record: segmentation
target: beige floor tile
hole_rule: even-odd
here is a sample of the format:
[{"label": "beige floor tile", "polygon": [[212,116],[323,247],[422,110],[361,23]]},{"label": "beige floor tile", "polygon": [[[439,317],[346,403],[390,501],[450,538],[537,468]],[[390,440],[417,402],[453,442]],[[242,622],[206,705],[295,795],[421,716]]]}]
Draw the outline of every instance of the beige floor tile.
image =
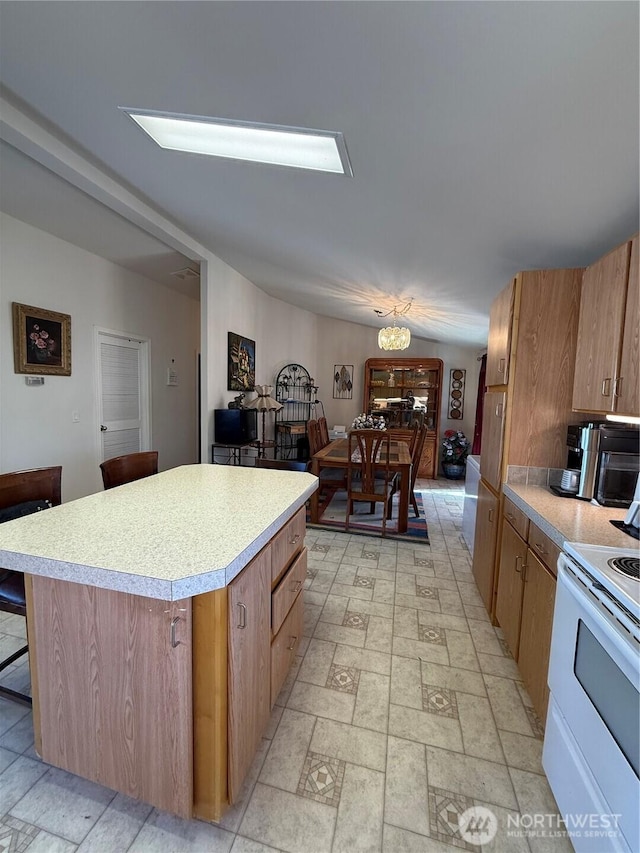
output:
[{"label": "beige floor tile", "polygon": [[473,642],[477,652],[495,655],[502,655],[503,651],[494,629],[488,622],[469,619],[468,623]]},{"label": "beige floor tile", "polygon": [[447,613],[453,615],[464,617],[465,615],[463,604],[458,592],[450,589],[444,589],[440,591],[440,604],[442,613]]},{"label": "beige floor tile", "polygon": [[323,639],[329,642],[333,642],[344,645],[352,645],[356,647],[363,648],[366,640],[366,631],[331,624],[324,622],[318,622],[313,635],[317,639]]},{"label": "beige floor tile", "polygon": [[328,594],[323,609],[320,615],[320,621],[327,622],[337,625],[342,625],[343,619],[348,606],[349,601],[346,597]]},{"label": "beige floor tile", "polygon": [[500,736],[507,764],[511,767],[540,774],[544,774],[541,762],[543,741],[537,738],[508,731],[500,731]]},{"label": "beige floor tile", "polygon": [[[511,777],[522,815],[541,815],[558,814],[558,808],[546,778],[537,774],[517,769],[510,768],[509,772]],[[530,836],[528,840],[532,853],[572,853],[573,848],[568,838],[564,837],[553,838],[538,836]]]},{"label": "beige floor tile", "polygon": [[387,743],[387,763],[384,818],[386,823],[428,836],[429,830],[425,752],[424,745],[404,739],[389,736]]},{"label": "beige floor tile", "polygon": [[[360,612],[390,620],[389,621],[393,619],[394,609],[393,605],[375,601],[355,600],[350,600],[349,605],[349,610],[357,610]],[[376,586],[378,585],[378,581],[376,581]]]},{"label": "beige floor tile", "polygon": [[489,809],[497,819],[497,828],[495,836],[492,841],[482,845],[482,851],[489,853],[529,853],[530,848],[526,837],[518,832],[518,812],[501,807],[494,804],[489,804],[476,801],[476,805]]},{"label": "beige floor tile", "polygon": [[312,638],[302,662],[298,674],[298,680],[311,683],[323,687],[325,686],[335,651],[336,644],[334,643]]},{"label": "beige floor tile", "polygon": [[426,661],[421,661],[422,683],[436,685],[448,689],[481,697],[487,696],[482,675],[478,672],[439,664]]},{"label": "beige floor tile", "polygon": [[384,653],[390,654],[392,650],[392,633],[393,623],[392,619],[371,615],[369,621],[365,643],[365,648]]},{"label": "beige floor tile", "polygon": [[504,764],[504,758],[500,738],[497,731],[488,699],[471,695],[467,693],[460,693],[457,698],[458,715],[462,732],[464,751],[467,755],[483,758]]},{"label": "beige floor tile", "polygon": [[352,724],[364,728],[386,733],[388,729],[390,677],[378,674],[364,671],[360,675]]},{"label": "beige floor tile", "polygon": [[385,823],[383,833],[383,840],[382,853],[456,853],[457,848],[444,843],[434,838],[429,838],[407,830]]},{"label": "beige floor tile", "polygon": [[241,835],[275,848],[290,851],[314,851],[314,853],[330,853],[337,812],[333,807],[258,783],[255,788],[239,830]]},{"label": "beige floor tile", "polygon": [[473,799],[502,806],[508,809],[518,809],[518,802],[515,796],[508,769],[505,765],[466,755],[453,754],[447,750],[426,746],[427,776],[429,786],[454,792]]},{"label": "beige floor tile", "polygon": [[443,613],[431,613],[424,611],[417,611],[418,625],[428,624],[433,625],[467,634],[469,633],[467,618]]},{"label": "beige floor tile", "polygon": [[422,710],[421,662],[417,659],[393,655],[392,660],[392,666],[390,690],[390,701],[394,704],[412,708]]},{"label": "beige floor tile", "polygon": [[357,648],[350,646],[338,644],[334,656],[334,663],[341,666],[352,667],[362,670],[378,673],[384,675],[389,675],[391,671],[391,655],[370,650]]},{"label": "beige floor tile", "polygon": [[418,638],[418,609],[395,606],[394,610],[393,635],[415,640]]},{"label": "beige floor tile", "polygon": [[277,849],[241,836],[237,834],[231,849],[231,853],[280,853]]},{"label": "beige floor tile", "polygon": [[384,772],[386,760],[386,738],[384,734],[326,719],[318,718],[310,746],[311,751],[332,757],[377,771]]},{"label": "beige floor tile", "polygon": [[395,580],[380,579],[376,581],[376,585],[373,594],[373,601],[393,606],[395,599]]},{"label": "beige floor tile", "polygon": [[392,649],[394,655],[399,655],[416,659],[428,661],[448,666],[449,658],[446,645],[438,645],[433,643],[407,639],[402,637],[394,637]]},{"label": "beige floor tile", "polygon": [[331,595],[340,595],[349,598],[356,598],[368,601],[373,600],[373,589],[340,583],[336,581],[332,584],[331,591]]},{"label": "beige floor tile", "polygon": [[284,707],[276,704],[273,708],[270,717],[268,725],[263,734],[263,737],[271,741],[275,735],[278,726],[281,718],[284,711]]},{"label": "beige floor tile", "polygon": [[533,734],[516,682],[509,678],[503,678],[485,673],[484,680],[496,723],[498,729],[514,732],[529,736]]},{"label": "beige floor tile", "polygon": [[465,614],[468,619],[474,619],[477,621],[485,621],[490,623],[490,618],[484,606],[485,605],[480,606],[468,605],[463,604]]},{"label": "beige floor tile", "polygon": [[480,671],[480,666],[470,634],[457,631],[448,630],[447,633],[447,645],[449,652],[449,661],[451,666],[478,671]]},{"label": "beige floor tile", "polygon": [[389,734],[426,744],[434,745],[446,749],[462,753],[463,745],[459,722],[455,719],[428,713],[419,710],[391,704],[389,714]]},{"label": "beige floor tile", "polygon": [[322,608],[322,606],[310,604],[305,597],[304,606],[303,634],[310,637],[313,636],[315,628],[318,622]]},{"label": "beige floor tile", "polygon": [[355,696],[351,694],[298,681],[293,686],[286,707],[302,712],[348,723],[352,720],[355,703]]},{"label": "beige floor tile", "polygon": [[294,793],[296,792],[316,721],[316,717],[287,708],[283,713],[280,724],[266,755],[258,778],[260,782]]},{"label": "beige floor tile", "polygon": [[481,671],[485,674],[498,676],[515,680],[520,680],[520,673],[514,660],[505,656],[489,655],[480,652],[477,657],[479,662]]},{"label": "beige floor tile", "polygon": [[322,608],[326,602],[327,597],[327,593],[317,593],[312,591],[305,585],[304,592],[304,597],[305,605],[308,604],[319,606]]},{"label": "beige floor tile", "polygon": [[322,593],[326,594],[330,591],[335,579],[335,575],[334,573],[321,570],[318,570],[316,575],[309,587],[309,590],[316,593]]},{"label": "beige floor tile", "polygon": [[348,763],[345,772],[333,842],[332,853],[377,853],[381,848],[382,838],[385,774],[380,772]]},{"label": "beige floor tile", "polygon": [[395,599],[396,606],[421,610],[430,611],[441,612],[440,601],[421,597],[414,594],[405,594],[396,592]]}]

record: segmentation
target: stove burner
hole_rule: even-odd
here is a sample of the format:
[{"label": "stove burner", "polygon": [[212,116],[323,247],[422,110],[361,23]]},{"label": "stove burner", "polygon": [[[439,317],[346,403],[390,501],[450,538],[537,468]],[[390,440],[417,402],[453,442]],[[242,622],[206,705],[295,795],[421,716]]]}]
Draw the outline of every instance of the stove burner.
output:
[{"label": "stove burner", "polygon": [[615,570],[630,577],[637,579],[640,579],[640,558],[634,557],[619,557],[608,560],[608,565]]}]

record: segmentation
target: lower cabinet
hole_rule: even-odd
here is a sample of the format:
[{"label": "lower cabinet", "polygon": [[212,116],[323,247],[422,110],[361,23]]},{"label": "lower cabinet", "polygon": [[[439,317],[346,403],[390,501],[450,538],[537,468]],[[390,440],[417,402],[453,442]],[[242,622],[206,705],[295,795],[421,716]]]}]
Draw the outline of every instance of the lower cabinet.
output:
[{"label": "lower cabinet", "polygon": [[304,612],[303,607],[303,596],[301,591],[297,596],[282,625],[271,645],[271,706],[274,705],[297,653],[302,636]]},{"label": "lower cabinet", "polygon": [[496,618],[519,668],[523,681],[537,714],[544,723],[546,716],[549,693],[547,681],[556,586],[555,566],[560,549],[533,522],[522,525],[523,515],[505,498],[505,514],[510,513],[514,522],[527,538],[527,542],[505,517],[502,531],[496,605]]},{"label": "lower cabinet", "polygon": [[475,580],[487,611],[491,616],[493,609],[494,573],[496,552],[499,500],[481,480],[478,487],[478,493],[472,569]]},{"label": "lower cabinet", "polygon": [[228,696],[228,785],[230,803],[237,797],[270,716],[271,705],[270,656],[271,603],[270,599],[271,579],[271,548],[267,547],[229,584],[228,667],[229,673]]}]

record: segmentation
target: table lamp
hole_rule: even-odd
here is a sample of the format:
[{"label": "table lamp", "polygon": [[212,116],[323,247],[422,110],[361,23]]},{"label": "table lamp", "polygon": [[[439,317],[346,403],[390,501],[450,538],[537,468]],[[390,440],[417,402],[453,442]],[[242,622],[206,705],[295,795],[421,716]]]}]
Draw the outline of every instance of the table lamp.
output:
[{"label": "table lamp", "polygon": [[258,396],[254,399],[246,403],[245,407],[257,410],[262,413],[262,426],[261,439],[263,448],[265,444],[265,418],[267,412],[275,411],[276,412],[284,407],[281,403],[270,396],[273,391],[273,386],[265,385],[256,385],[255,390]]}]

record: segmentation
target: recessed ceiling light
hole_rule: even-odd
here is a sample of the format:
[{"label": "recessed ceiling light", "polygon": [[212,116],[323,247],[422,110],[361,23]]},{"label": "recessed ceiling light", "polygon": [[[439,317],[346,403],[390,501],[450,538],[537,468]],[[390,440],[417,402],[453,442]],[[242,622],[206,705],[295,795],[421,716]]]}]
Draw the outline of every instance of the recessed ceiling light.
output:
[{"label": "recessed ceiling light", "polygon": [[343,136],[340,132],[335,132],[186,115],[164,113],[120,107],[126,113],[162,148],[225,158],[336,173],[353,176]]}]

